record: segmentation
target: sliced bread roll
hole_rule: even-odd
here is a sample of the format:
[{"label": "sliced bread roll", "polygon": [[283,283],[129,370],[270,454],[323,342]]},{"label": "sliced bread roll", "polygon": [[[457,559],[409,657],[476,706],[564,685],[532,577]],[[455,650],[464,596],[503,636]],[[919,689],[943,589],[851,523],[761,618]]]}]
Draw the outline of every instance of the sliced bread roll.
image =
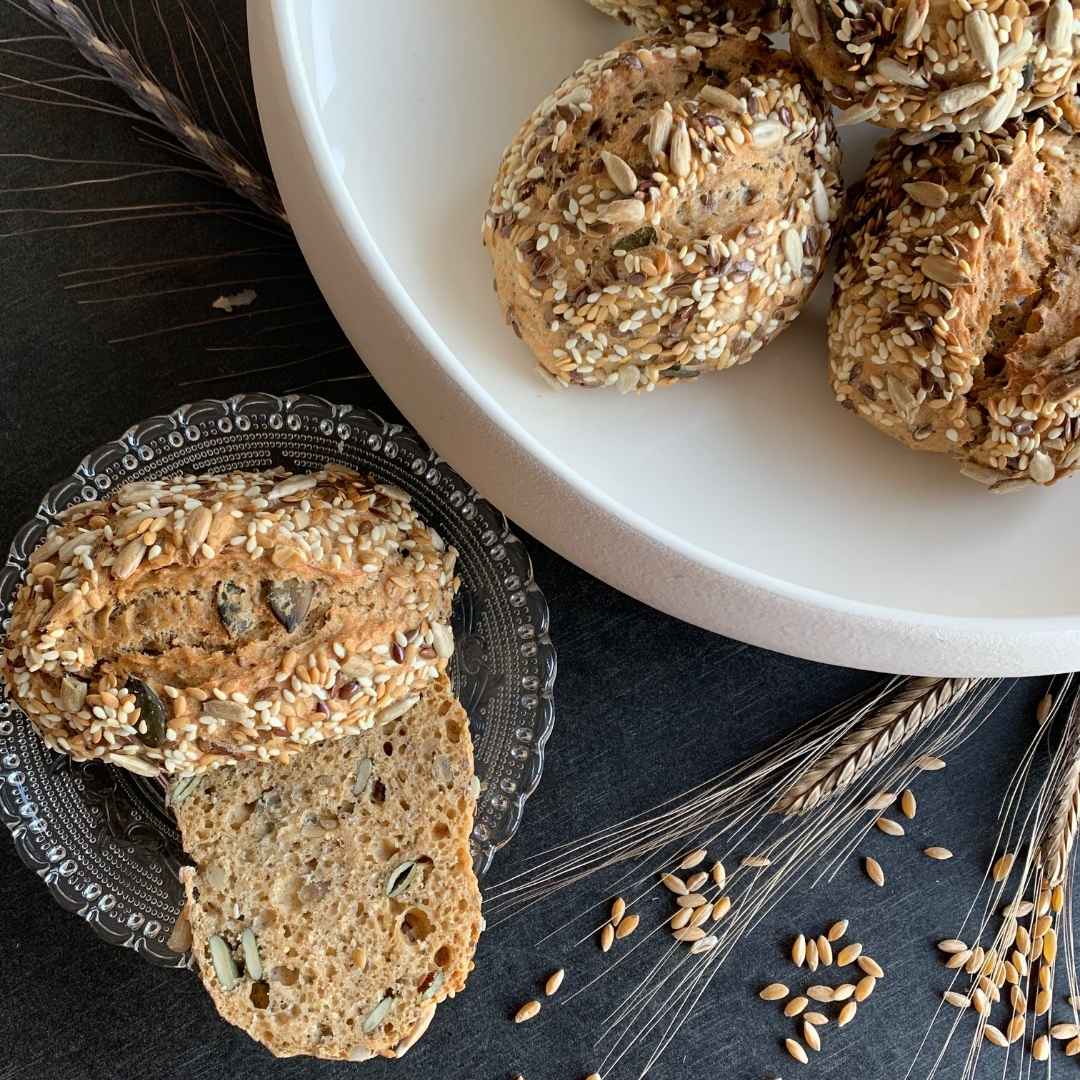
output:
[{"label": "sliced bread roll", "polygon": [[309,749],[287,765],[250,763],[177,782],[171,794],[186,849],[196,865],[183,870],[194,953],[204,983],[221,1015],[280,1056],[306,1055],[347,1060],[402,1056],[426,1030],[438,1004],[464,987],[481,928],[481,899],[468,844],[478,790],[467,717],[444,677],[407,714],[379,728]]}]

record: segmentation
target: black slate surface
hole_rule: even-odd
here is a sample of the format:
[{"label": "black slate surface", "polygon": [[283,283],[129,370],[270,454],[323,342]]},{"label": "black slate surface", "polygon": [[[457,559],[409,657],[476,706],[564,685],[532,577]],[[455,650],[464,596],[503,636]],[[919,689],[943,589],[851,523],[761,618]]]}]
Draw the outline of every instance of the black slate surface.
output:
[{"label": "black slate surface", "polygon": [[[142,418],[203,395],[299,387],[394,414],[372,379],[339,381],[357,371],[286,239],[244,216],[242,205],[193,176],[166,175],[51,192],[0,195],[0,439],[5,465],[0,501],[0,538],[5,544],[47,486],[91,448]],[[103,945],[77,918],[61,912],[0,836],[0,1080],[59,1077],[75,1080],[369,1078],[570,1080],[589,1074],[601,1057],[593,1045],[604,1017],[630,985],[619,971],[565,1008],[555,999],[532,1024],[516,1028],[508,1018],[555,966],[568,968],[564,994],[603,968],[593,943],[572,949],[573,934],[536,942],[604,890],[599,882],[493,929],[483,937],[468,991],[441,1009],[431,1031],[403,1064],[338,1065],[301,1060],[279,1061],[219,1020],[193,974],[157,970],[127,952]],[[1031,728],[1041,681],[1020,682],[978,736],[951,758],[948,769],[919,781],[920,814],[903,840],[874,835],[860,847],[885,865],[889,887],[876,890],[851,858],[833,882],[799,893],[768,918],[707,990],[681,1036],[651,1074],[658,1080],[788,1076],[881,1079],[905,1076],[945,982],[931,943],[954,932],[990,856],[996,806]],[[529,855],[650,805],[703,780],[872,681],[869,675],[794,660],[709,634],[642,607],[532,542],[536,575],[552,606],[552,636],[560,652],[556,724],[542,786],[530,801],[522,829],[491,872],[498,881]],[[824,1031],[824,1049],[805,1069],[785,1056],[780,1042],[795,1026],[754,996],[760,984],[792,974],[784,955],[791,934],[844,917],[888,973],[851,1027]],[[169,160],[125,118],[11,99],[24,86],[0,79],[0,152],[96,160]],[[181,216],[19,236],[8,234],[102,218],[12,213],[14,207],[99,207],[191,202],[220,202],[213,216]],[[215,316],[209,302],[256,277],[281,277],[257,284],[257,311],[286,310],[121,344],[109,340]],[[0,157],[0,188],[10,189],[114,175],[124,171]],[[226,260],[178,263],[167,272],[73,290],[64,286],[131,271],[62,274],[147,260],[192,258],[230,252]],[[214,7],[242,42],[242,0],[194,3],[212,32]],[[0,4],[0,40],[40,32],[16,7]],[[7,48],[34,50],[63,64],[74,58],[63,43],[41,41]],[[193,290],[167,297],[92,304],[77,302],[180,287]],[[0,71],[66,76],[0,52]],[[149,54],[163,56],[149,5],[138,5]],[[917,853],[930,842],[944,844],[958,853],[950,863],[931,863]],[[56,84],[123,105],[124,99],[85,81]],[[329,351],[325,356],[264,374],[231,374]],[[977,1075],[999,1075],[1003,1057],[988,1050]],[[161,6],[169,29],[181,34],[181,4]],[[240,102],[235,122],[252,139],[253,116]],[[941,1074],[960,1075],[962,1041]],[[647,922],[661,903],[651,900],[641,910]]]}]

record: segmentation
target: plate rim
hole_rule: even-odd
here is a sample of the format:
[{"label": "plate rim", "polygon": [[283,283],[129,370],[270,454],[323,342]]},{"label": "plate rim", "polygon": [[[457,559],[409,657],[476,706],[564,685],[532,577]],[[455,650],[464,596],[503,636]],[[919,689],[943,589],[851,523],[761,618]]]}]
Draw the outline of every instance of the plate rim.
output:
[{"label": "plate rim", "polygon": [[[180,430],[190,418],[214,409],[230,414],[259,405],[284,412],[306,412],[313,408],[329,410],[336,419],[378,426],[399,445],[404,443],[450,472],[471,492],[470,503],[475,506],[500,545],[514,550],[513,561],[530,620],[537,633],[530,639],[537,647],[536,667],[542,678],[530,692],[536,699],[536,729],[531,731],[520,780],[512,797],[501,795],[508,803],[505,829],[498,837],[481,840],[470,836],[476,875],[483,879],[497,853],[517,835],[528,801],[540,785],[546,761],[547,745],[555,726],[554,688],[558,672],[558,654],[550,635],[550,604],[536,580],[531,553],[501,510],[483,496],[410,425],[386,418],[375,409],[304,392],[277,394],[260,391],[246,391],[223,397],[200,398],[135,421],[118,434],[83,454],[68,474],[47,487],[29,516],[14,530],[0,565],[0,574],[6,578],[40,542],[47,527],[56,519],[54,508],[60,501],[73,505],[87,489],[89,477],[97,473],[99,462],[111,453],[130,453],[134,440],[152,426]],[[158,950],[154,942],[133,930],[128,934],[103,917],[96,906],[81,895],[70,895],[29,835],[37,816],[20,793],[22,785],[14,780],[24,765],[0,761],[0,819],[11,838],[20,862],[42,879],[52,900],[65,910],[81,916],[107,944],[131,948],[156,966],[190,967],[190,955]],[[0,692],[0,722],[7,724],[17,714],[34,737],[41,738],[25,714]],[[4,797],[7,785],[17,792],[14,800]],[[0,623],[0,642],[5,633]]]},{"label": "plate rim", "polygon": [[[468,482],[485,490],[536,538],[614,587],[664,612],[742,641],[816,661],[907,674],[963,676],[1017,676],[1059,673],[1080,667],[1080,616],[957,616],[928,613],[849,599],[757,571],[688,541],[612,498],[522,428],[455,356],[407,292],[367,228],[363,215],[336,169],[301,63],[297,19],[304,5],[294,0],[248,0],[249,38],[257,102],[271,161],[293,226],[311,268],[335,315],[395,404]],[[444,430],[450,408],[436,410],[408,387],[416,370],[403,377],[403,356],[430,369],[436,383],[426,396],[444,394],[469,415],[480,450],[459,446]],[[612,534],[604,545],[579,546],[540,507],[556,497]],[[517,459],[545,498],[531,498],[484,467],[482,459]],[[386,317],[378,329],[362,325],[355,298],[364,291],[370,307]],[[340,281],[343,265],[356,273],[345,294]]]}]

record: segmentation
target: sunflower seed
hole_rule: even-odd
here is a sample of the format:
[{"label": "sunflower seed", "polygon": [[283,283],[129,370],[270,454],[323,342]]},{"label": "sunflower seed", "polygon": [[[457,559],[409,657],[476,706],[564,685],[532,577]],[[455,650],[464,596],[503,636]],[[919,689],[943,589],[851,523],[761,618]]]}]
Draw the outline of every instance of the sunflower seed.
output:
[{"label": "sunflower seed", "polygon": [[847,931],[849,924],[847,918],[836,922],[830,927],[827,933],[828,940],[833,943],[840,939]]},{"label": "sunflower seed", "polygon": [[623,199],[610,202],[599,212],[598,219],[608,224],[621,226],[625,225],[632,226],[641,224],[645,218],[645,210],[644,203],[636,199]]},{"label": "sunflower seed", "polygon": [[942,185],[927,181],[916,181],[902,184],[903,189],[913,201],[922,206],[935,209],[945,206],[949,198],[948,190]]},{"label": "sunflower seed", "polygon": [[980,81],[960,85],[949,89],[937,95],[933,102],[939,112],[943,115],[953,115],[961,112],[981,102],[990,91],[991,85],[989,81]]},{"label": "sunflower seed", "polygon": [[782,124],[772,121],[758,121],[751,127],[750,132],[752,142],[755,147],[762,150],[773,149],[782,144],[787,134],[787,130]]},{"label": "sunflower seed", "polygon": [[970,278],[952,261],[940,255],[928,255],[923,260],[920,266],[922,274],[928,279],[944,286],[951,288],[956,287],[970,283]]},{"label": "sunflower seed", "polygon": [[722,88],[705,84],[699,92],[699,98],[710,104],[719,106],[738,114],[743,112],[743,105],[738,98]]},{"label": "sunflower seed", "polygon": [[213,519],[213,515],[210,509],[200,505],[187,517],[184,528],[184,544],[189,557],[193,558],[198,553],[208,536]]},{"label": "sunflower seed", "polygon": [[793,12],[796,17],[793,21],[793,27],[801,36],[809,38],[812,42],[817,43],[821,40],[819,16],[816,3],[812,0],[793,0]]},{"label": "sunflower seed", "polygon": [[1069,51],[1073,30],[1073,22],[1074,18],[1072,5],[1069,0],[1052,0],[1046,16],[1046,47],[1051,54],[1061,54]]},{"label": "sunflower seed", "polygon": [[626,196],[631,196],[636,192],[639,181],[637,175],[627,162],[616,154],[606,151],[602,151],[601,156],[608,176],[622,194]]},{"label": "sunflower seed", "polygon": [[216,591],[216,605],[220,620],[230,636],[237,638],[249,633],[254,628],[256,621],[252,604],[246,590],[234,582],[228,580],[219,582]]},{"label": "sunflower seed", "polygon": [[864,869],[868,877],[879,887],[883,887],[885,883],[885,875],[879,863],[871,857],[865,857],[864,862]]},{"label": "sunflower seed", "polygon": [[445,974],[440,970],[435,972],[430,984],[426,988],[421,996],[421,1001],[425,1001],[435,996],[441,989],[445,980]]},{"label": "sunflower seed", "polygon": [[288,634],[294,632],[306,618],[314,595],[314,583],[296,578],[271,583],[267,590],[267,601],[272,613]]},{"label": "sunflower seed", "polygon": [[134,696],[139,713],[138,727],[143,742],[150,747],[160,747],[165,741],[168,722],[166,708],[162,700],[149,684],[137,678],[129,677],[125,689]]},{"label": "sunflower seed", "polygon": [[901,42],[904,48],[911,48],[920,35],[927,18],[930,6],[930,0],[909,0],[905,13],[901,33]]},{"label": "sunflower seed", "polygon": [[949,849],[938,846],[933,846],[924,849],[924,854],[930,858],[939,861],[945,861],[952,858],[953,854]]},{"label": "sunflower seed", "polygon": [[799,1042],[791,1038],[786,1038],[784,1043],[787,1050],[791,1057],[803,1064],[807,1064],[809,1060],[805,1050]]},{"label": "sunflower seed", "polygon": [[815,216],[818,222],[823,224],[828,222],[832,217],[831,206],[828,192],[818,172],[814,171],[811,183],[811,200]]},{"label": "sunflower seed", "polygon": [[810,1000],[806,997],[800,995],[790,1000],[784,1007],[784,1016],[790,1018],[800,1015],[807,1007]]},{"label": "sunflower seed", "polygon": [[759,997],[765,1001],[779,1001],[789,996],[789,988],[784,984],[776,982],[767,985],[759,991]]},{"label": "sunflower seed", "polygon": [[650,122],[648,137],[648,150],[654,159],[659,157],[666,152],[673,125],[673,114],[669,108],[661,108],[653,116]]},{"label": "sunflower seed", "polygon": [[420,700],[419,695],[410,695],[382,709],[375,715],[375,725],[384,726],[402,717],[414,707]]},{"label": "sunflower seed", "polygon": [[218,935],[212,935],[208,942],[211,958],[215,973],[223,991],[227,992],[232,990],[240,980],[237,966],[229,948],[222,937]]},{"label": "sunflower seed", "polygon": [[140,536],[131,541],[124,546],[116,557],[111,568],[112,575],[119,580],[125,580],[133,574],[140,564],[145,554],[148,549]]},{"label": "sunflower seed", "polygon": [[692,167],[692,147],[686,123],[681,119],[675,128],[671,139],[669,157],[672,171],[678,178],[684,178],[690,174]]},{"label": "sunflower seed", "polygon": [[801,274],[803,266],[803,245],[798,230],[791,228],[786,228],[782,235],[782,248],[785,258],[793,273],[796,277]]},{"label": "sunflower seed", "polygon": [[972,55],[987,74],[993,74],[998,70],[1000,46],[997,37],[995,23],[987,12],[981,9],[968,12],[964,21],[964,30]]},{"label": "sunflower seed", "polygon": [[406,1037],[395,1046],[394,1056],[397,1060],[402,1058],[419,1040],[427,1030],[436,1012],[436,1004],[431,1004],[423,1008],[415,1024]]},{"label": "sunflower seed", "polygon": [[929,84],[925,76],[913,68],[887,56],[878,62],[877,71],[882,77],[892,83],[919,89],[926,89]]}]

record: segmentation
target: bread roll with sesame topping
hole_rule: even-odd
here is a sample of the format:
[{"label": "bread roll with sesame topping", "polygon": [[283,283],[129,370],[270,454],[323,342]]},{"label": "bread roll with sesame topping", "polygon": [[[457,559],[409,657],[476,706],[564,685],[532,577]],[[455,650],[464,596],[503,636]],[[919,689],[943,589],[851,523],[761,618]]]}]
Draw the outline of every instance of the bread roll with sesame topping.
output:
[{"label": "bread roll with sesame topping", "polygon": [[542,374],[558,385],[646,390],[743,363],[799,314],[820,276],[841,204],[840,153],[829,113],[787,53],[775,49],[755,31],[743,37],[730,26],[679,34],[661,33],[631,41],[582,66],[534,111],[504,155],[483,225],[483,238],[494,262],[496,288],[507,322],[534,352]]},{"label": "bread roll with sesame topping", "polygon": [[194,476],[123,486],[108,499],[75,505],[51,528],[31,559],[29,577],[16,598],[0,671],[15,704],[25,712],[50,746],[79,760],[100,759],[142,774],[192,774],[245,759],[283,759],[316,742],[357,733],[391,718],[444,671],[453,646],[449,621],[456,553],[418,519],[405,493],[335,465],[311,474],[273,472]]},{"label": "bread roll with sesame topping", "polygon": [[954,3],[950,0],[897,0],[881,3],[853,3],[849,0],[791,0],[791,50],[821,79],[831,101],[841,110],[839,123],[868,121],[908,131],[995,131],[1009,119],[1040,108],[1072,89],[1077,82],[1079,45],[1071,0],[1042,0],[1001,5]]},{"label": "bread roll with sesame topping", "polygon": [[755,26],[767,31],[779,29],[781,22],[781,6],[778,0],[589,0],[590,5],[646,33],[664,29],[684,29],[688,23],[706,22],[716,24],[732,23],[747,29]]},{"label": "bread roll with sesame topping", "polygon": [[965,474],[999,493],[1033,484],[1047,485],[1074,471],[1080,452],[1080,138],[1067,132],[1046,132],[1041,119],[1026,128],[1014,123],[994,134],[945,135],[911,148],[896,134],[879,146],[852,209],[839,255],[828,335],[830,378],[840,404],[913,449],[951,454]]}]

